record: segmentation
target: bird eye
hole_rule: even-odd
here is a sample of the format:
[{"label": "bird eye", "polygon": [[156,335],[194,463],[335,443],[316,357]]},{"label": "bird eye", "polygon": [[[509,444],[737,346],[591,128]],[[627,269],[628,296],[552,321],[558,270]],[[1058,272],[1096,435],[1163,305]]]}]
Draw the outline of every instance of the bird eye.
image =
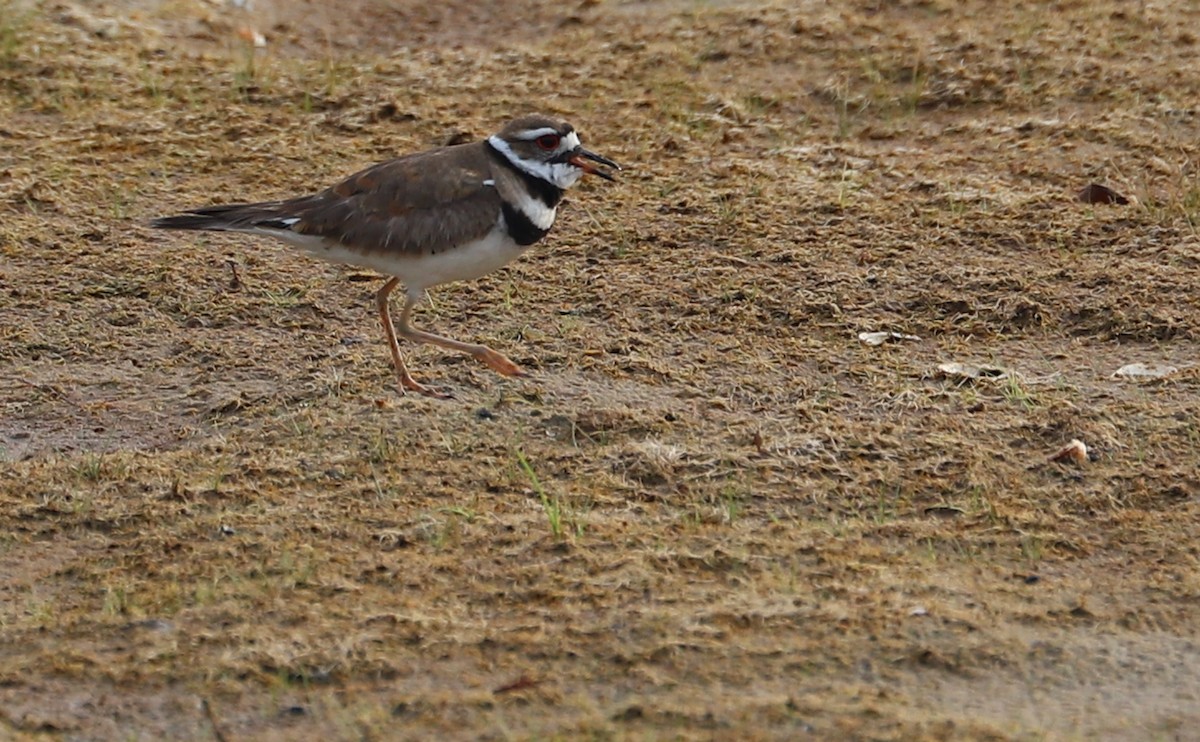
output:
[{"label": "bird eye", "polygon": [[556,149],[560,143],[561,137],[556,134],[547,134],[537,138],[536,141],[540,148],[549,151]]}]

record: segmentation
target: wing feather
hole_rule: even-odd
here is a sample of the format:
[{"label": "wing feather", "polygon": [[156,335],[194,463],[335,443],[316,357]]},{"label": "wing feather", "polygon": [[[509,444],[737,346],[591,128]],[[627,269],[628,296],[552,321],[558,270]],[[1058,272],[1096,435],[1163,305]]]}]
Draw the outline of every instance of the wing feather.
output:
[{"label": "wing feather", "polygon": [[486,155],[481,149],[476,153],[464,148],[479,145],[466,145],[411,155],[379,164],[352,175],[336,185],[320,193],[281,204],[279,211],[300,218],[292,227],[295,232],[323,237],[362,251],[413,254],[429,253],[449,243],[460,244],[484,237],[494,226],[501,212],[500,198],[492,182]]}]

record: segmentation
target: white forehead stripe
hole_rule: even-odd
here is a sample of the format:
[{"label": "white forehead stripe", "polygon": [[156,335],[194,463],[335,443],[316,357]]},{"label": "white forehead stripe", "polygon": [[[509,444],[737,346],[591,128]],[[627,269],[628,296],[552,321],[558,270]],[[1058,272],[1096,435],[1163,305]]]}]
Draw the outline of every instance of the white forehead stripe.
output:
[{"label": "white forehead stripe", "polygon": [[564,149],[574,149],[581,146],[581,143],[577,133],[573,131],[569,133],[564,137],[563,142],[566,145]]},{"label": "white forehead stripe", "polygon": [[550,135],[558,135],[558,130],[552,127],[543,127],[538,129],[530,130],[521,133],[517,138],[522,140],[531,141],[543,136]]}]

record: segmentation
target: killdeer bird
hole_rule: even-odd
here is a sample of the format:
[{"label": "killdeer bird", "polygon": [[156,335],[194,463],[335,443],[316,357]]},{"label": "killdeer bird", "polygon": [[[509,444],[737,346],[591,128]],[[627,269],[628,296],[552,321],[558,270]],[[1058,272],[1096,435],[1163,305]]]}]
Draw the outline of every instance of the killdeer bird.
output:
[{"label": "killdeer bird", "polygon": [[515,363],[485,345],[465,343],[411,327],[410,313],[428,288],[443,283],[478,278],[507,264],[549,233],[564,191],[588,173],[612,181],[612,175],[597,164],[619,170],[617,163],[583,148],[573,126],[537,114],[518,117],[483,141],[435,149],[376,164],[319,193],[286,200],[204,207],[151,221],[151,226],[164,229],[232,231],[273,237],[326,260],[373,269],[391,277],[376,294],[376,304],[401,387],[433,397],[448,397],[413,380],[403,360],[388,307],[389,294],[401,283],[407,296],[399,319],[399,335],[413,342],[432,344],[471,355],[506,377],[524,375]]}]

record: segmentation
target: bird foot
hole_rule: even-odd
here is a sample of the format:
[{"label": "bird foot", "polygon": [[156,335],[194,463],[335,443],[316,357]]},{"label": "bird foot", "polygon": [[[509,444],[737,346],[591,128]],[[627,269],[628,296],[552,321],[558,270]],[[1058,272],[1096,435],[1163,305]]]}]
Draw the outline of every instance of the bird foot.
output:
[{"label": "bird foot", "polygon": [[409,376],[405,377],[401,377],[400,381],[402,390],[415,392],[430,398],[443,400],[454,399],[452,394],[437,391],[417,382]]},{"label": "bird foot", "polygon": [[474,355],[476,358],[498,373],[504,376],[515,377],[520,377],[527,376],[527,373],[516,364],[501,354],[489,348],[484,348]]}]

